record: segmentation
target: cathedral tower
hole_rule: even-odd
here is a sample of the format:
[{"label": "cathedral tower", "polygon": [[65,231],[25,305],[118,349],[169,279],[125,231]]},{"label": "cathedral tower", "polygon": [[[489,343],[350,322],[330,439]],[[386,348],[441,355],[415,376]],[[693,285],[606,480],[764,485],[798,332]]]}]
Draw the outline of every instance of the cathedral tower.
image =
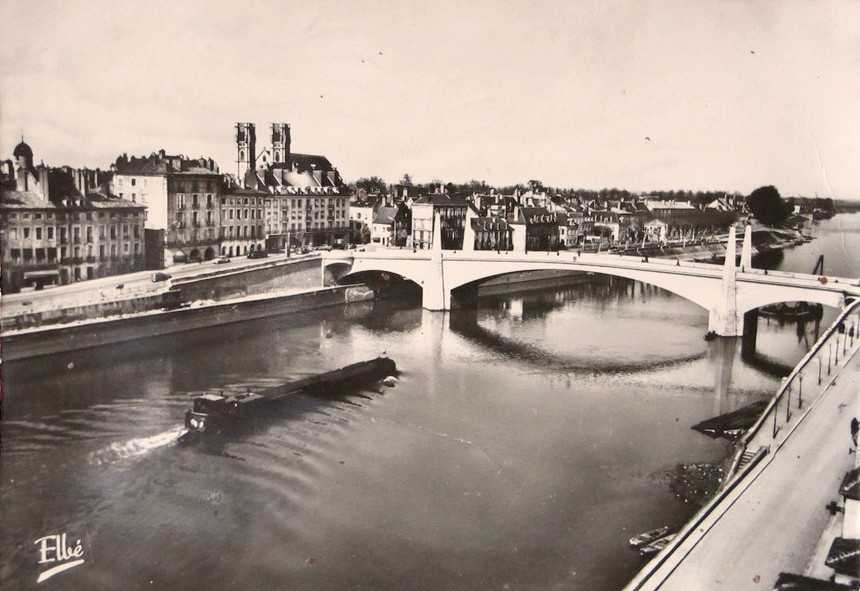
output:
[{"label": "cathedral tower", "polygon": [[285,163],[289,164],[291,144],[290,128],[289,124],[283,123],[272,123],[271,128],[272,134],[271,139],[273,154],[273,163],[278,164]]},{"label": "cathedral tower", "polygon": [[255,127],[253,123],[240,123],[236,123],[237,169],[237,178],[240,185],[244,186],[245,176],[249,170],[253,171],[255,166],[256,156],[256,148]]}]

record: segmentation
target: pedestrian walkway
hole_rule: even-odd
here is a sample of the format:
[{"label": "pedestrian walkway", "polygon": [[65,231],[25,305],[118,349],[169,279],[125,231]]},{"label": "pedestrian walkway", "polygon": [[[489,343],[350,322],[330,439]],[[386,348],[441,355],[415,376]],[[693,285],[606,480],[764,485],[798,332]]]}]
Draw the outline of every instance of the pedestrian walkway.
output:
[{"label": "pedestrian walkway", "polygon": [[860,414],[860,357],[855,346],[844,360],[845,366],[822,383],[824,393],[811,403],[781,447],[772,450],[734,487],[711,513],[696,525],[696,531],[677,546],[659,566],[642,572],[627,588],[687,591],[692,589],[704,591],[728,589],[734,591],[771,589],[781,572],[804,573],[831,518],[824,506],[839,499],[838,489],[845,472],[854,466],[855,458],[850,430],[850,420]]}]

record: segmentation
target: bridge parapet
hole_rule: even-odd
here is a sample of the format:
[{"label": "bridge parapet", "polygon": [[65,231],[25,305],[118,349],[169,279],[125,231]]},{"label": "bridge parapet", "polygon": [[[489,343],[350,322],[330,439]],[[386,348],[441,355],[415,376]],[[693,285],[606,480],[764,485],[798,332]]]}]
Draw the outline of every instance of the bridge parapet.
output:
[{"label": "bridge parapet", "polygon": [[724,266],[675,260],[599,253],[584,253],[571,251],[533,252],[456,250],[396,248],[378,248],[372,250],[334,251],[323,254],[324,265],[349,264],[353,272],[364,271],[392,272],[415,281],[424,291],[424,307],[433,310],[450,310],[451,291],[482,279],[513,272],[547,269],[556,269],[599,273],[623,277],[651,284],[681,296],[705,308],[709,313],[709,329],[722,336],[737,336],[743,333],[745,313],[765,305],[788,301],[808,301],[841,308],[850,297],[860,298],[860,280],[737,268],[733,256],[728,256]]}]

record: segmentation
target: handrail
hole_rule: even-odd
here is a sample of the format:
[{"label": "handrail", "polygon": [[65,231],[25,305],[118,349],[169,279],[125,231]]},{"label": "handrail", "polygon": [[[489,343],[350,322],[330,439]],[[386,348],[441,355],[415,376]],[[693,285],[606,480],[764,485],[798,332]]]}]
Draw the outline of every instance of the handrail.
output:
[{"label": "handrail", "polygon": [[[852,338],[852,347],[854,336],[860,337],[857,330],[860,320],[854,321],[846,331],[845,322],[854,314],[860,310],[860,298],[848,305],[785,379],[756,422],[738,441],[738,447],[727,475],[727,481],[731,479],[743,454],[751,441],[760,432],[766,421],[772,418],[774,425],[772,436],[775,439],[780,427],[777,428],[779,405],[785,395],[787,396],[785,416],[787,423],[791,416],[791,388],[796,379],[801,383],[798,392],[798,408],[802,407],[802,380],[804,371],[826,346],[832,346],[831,339],[835,334],[837,344],[840,336],[844,335],[846,339]],[[821,369],[824,363],[819,356],[819,385],[821,381]],[[828,351],[828,375],[830,372],[830,357],[831,351]],[[838,363],[839,349],[837,345],[836,362]]]}]

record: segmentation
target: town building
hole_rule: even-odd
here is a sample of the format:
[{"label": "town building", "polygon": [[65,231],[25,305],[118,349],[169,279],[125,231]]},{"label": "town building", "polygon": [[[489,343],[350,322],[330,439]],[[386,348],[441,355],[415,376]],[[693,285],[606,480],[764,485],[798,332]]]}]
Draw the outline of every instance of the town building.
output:
[{"label": "town building", "polygon": [[220,240],[221,256],[233,256],[246,255],[253,251],[265,249],[266,237],[265,226],[266,201],[271,199],[270,195],[264,191],[234,187],[228,187],[222,197]]},{"label": "town building", "polygon": [[525,224],[525,246],[528,251],[555,251],[559,249],[559,231],[556,216],[543,207],[521,207],[519,211],[518,222]]},{"label": "town building", "polygon": [[146,207],[108,193],[106,173],[96,170],[48,167],[44,165],[34,166],[32,149],[22,141],[13,151],[14,162],[8,161],[3,165],[2,190],[0,197],[0,245],[2,249],[2,288],[5,293],[14,293],[26,288],[41,289],[46,286],[67,284],[78,281],[144,270],[145,245],[143,233],[146,216]]},{"label": "town building", "polygon": [[350,237],[349,201],[351,193],[337,170],[325,156],[291,152],[291,127],[284,123],[271,124],[271,146],[257,150],[255,125],[247,122],[236,125],[237,180],[242,189],[260,191],[270,195],[265,201],[264,217],[265,241],[268,248],[277,250],[286,248],[288,244],[319,246],[349,241]]},{"label": "town building", "polygon": [[146,225],[150,268],[160,268],[176,263],[213,259],[220,252],[220,237],[223,179],[214,161],[206,158],[190,159],[180,155],[169,155],[162,150],[149,156],[139,157],[123,155],[115,161],[112,190],[118,196],[146,206],[148,210]]},{"label": "town building", "polygon": [[390,246],[394,245],[395,229],[395,221],[398,211],[398,207],[388,206],[383,206],[377,210],[372,221],[371,230],[371,242],[380,244],[384,246]]},{"label": "town building", "polygon": [[436,215],[440,215],[441,249],[459,250],[463,248],[464,230],[467,210],[469,206],[467,202],[461,198],[444,193],[435,193],[423,196],[414,201],[412,205],[412,246],[417,249],[432,249],[434,234],[434,220]]},{"label": "town building", "polygon": [[486,217],[474,217],[470,219],[471,226],[474,233],[474,243],[473,248],[476,250],[488,250],[507,251],[512,249],[512,229],[506,218],[499,216],[490,216]]}]

